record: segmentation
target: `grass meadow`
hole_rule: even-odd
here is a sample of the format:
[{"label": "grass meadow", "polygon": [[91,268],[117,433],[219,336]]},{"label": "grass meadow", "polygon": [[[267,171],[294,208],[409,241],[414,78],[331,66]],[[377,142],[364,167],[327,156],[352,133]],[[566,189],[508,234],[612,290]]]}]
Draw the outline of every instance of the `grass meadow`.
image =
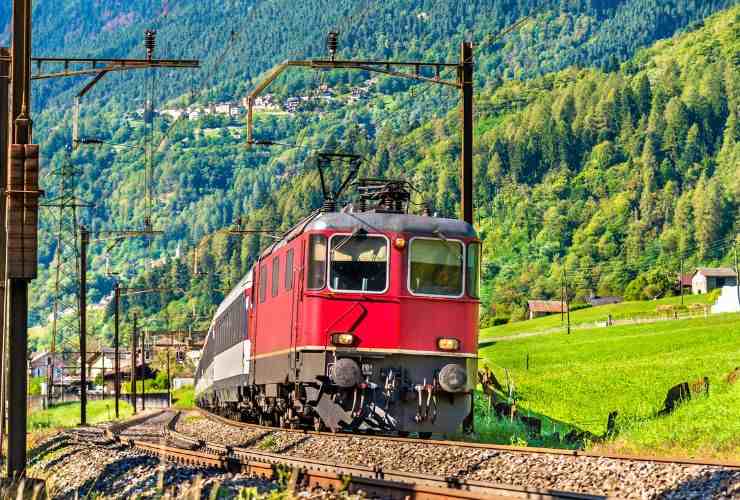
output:
[{"label": "grass meadow", "polygon": [[[69,402],[56,404],[51,408],[29,413],[27,426],[29,430],[69,428],[78,425],[80,421],[80,402]],[[115,404],[112,400],[93,400],[87,402],[87,422],[93,424],[108,421],[115,419]],[[130,418],[133,414],[132,407],[126,402],[120,401],[119,409],[121,418]]]},{"label": "grass meadow", "polygon": [[172,392],[172,399],[173,407],[180,409],[191,409],[195,407],[194,386],[186,386]]},{"label": "grass meadow", "polygon": [[[648,318],[657,316],[656,309],[660,306],[680,306],[682,297],[676,296],[650,301],[630,301],[614,304],[587,308],[575,310],[570,313],[571,326],[576,328],[606,321],[610,314],[613,320],[620,320],[636,318]],[[482,329],[479,335],[482,341],[519,334],[556,331],[566,329],[559,313],[526,321],[519,321]],[[706,295],[684,295],[684,306],[688,307],[694,304],[709,305],[716,301],[716,293]]]},{"label": "grass meadow", "polygon": [[[562,332],[490,343],[490,339],[480,351],[481,365],[490,365],[500,382],[506,386],[506,368],[512,377],[520,411],[548,417],[546,428],[552,432],[575,428],[599,435],[605,432],[609,411],[618,410],[619,437],[614,441],[602,446],[647,453],[653,452],[740,458],[740,382],[731,386],[723,382],[726,375],[740,364],[740,313],[701,318],[572,330],[570,336]],[[656,417],[656,412],[662,409],[667,390],[680,382],[697,380],[704,376],[710,378],[710,396],[698,398],[684,404],[670,416]],[[514,432],[512,439],[521,440],[526,434]]]}]

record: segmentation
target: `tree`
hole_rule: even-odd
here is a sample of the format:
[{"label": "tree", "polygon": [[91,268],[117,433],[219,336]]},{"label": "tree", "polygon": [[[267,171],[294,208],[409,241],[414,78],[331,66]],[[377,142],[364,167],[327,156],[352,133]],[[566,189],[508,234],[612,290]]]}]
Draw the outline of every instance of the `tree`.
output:
[{"label": "tree", "polygon": [[712,256],[712,245],[720,236],[722,221],[723,198],[721,180],[714,178],[708,181],[703,174],[698,182],[693,195],[693,208],[698,257],[704,259]]}]

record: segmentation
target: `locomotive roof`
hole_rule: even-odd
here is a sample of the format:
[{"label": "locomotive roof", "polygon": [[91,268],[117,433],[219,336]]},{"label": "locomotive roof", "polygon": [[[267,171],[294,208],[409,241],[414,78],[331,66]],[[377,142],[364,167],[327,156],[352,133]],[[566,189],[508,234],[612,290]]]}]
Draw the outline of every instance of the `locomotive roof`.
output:
[{"label": "locomotive roof", "polygon": [[330,213],[324,213],[314,219],[305,227],[304,231],[321,230],[353,230],[361,228],[371,233],[384,232],[392,232],[431,236],[440,233],[447,238],[475,238],[477,234],[471,225],[461,220],[395,213],[371,212],[354,213],[350,212],[334,212]]},{"label": "locomotive roof", "polygon": [[447,238],[476,238],[477,234],[472,226],[463,220],[405,214],[401,213],[371,212],[351,212],[347,211],[323,213],[317,210],[302,220],[292,228],[279,240],[265,248],[260,255],[260,260],[305,232],[330,230],[351,232],[361,228],[371,233],[381,233],[392,232],[423,236],[436,236],[440,234]]}]

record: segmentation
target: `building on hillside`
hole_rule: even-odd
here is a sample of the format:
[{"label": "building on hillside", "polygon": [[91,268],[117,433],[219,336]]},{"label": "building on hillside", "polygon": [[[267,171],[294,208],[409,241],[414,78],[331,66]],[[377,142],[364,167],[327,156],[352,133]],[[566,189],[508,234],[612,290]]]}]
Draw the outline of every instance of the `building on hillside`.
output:
[{"label": "building on hillside", "polygon": [[738,286],[738,281],[737,274],[733,269],[725,267],[726,268],[697,268],[692,277],[692,294],[705,294],[717,288],[721,288],[727,286]]},{"label": "building on hillside", "polygon": [[678,274],[677,277],[676,287],[676,291],[680,293],[683,289],[684,292],[692,292],[692,282],[693,274]]},{"label": "building on hillside", "polygon": [[592,306],[600,306],[613,304],[617,304],[623,302],[623,298],[616,296],[602,296],[604,297],[596,296],[592,296],[587,299],[587,302]]},{"label": "building on hillside", "polygon": [[59,379],[63,376],[65,367],[61,354],[57,353],[53,355],[49,352],[40,352],[33,356],[30,361],[30,365],[31,377],[47,377],[49,373],[49,366],[53,364],[54,366],[54,378]]},{"label": "building on hillside", "polygon": [[187,113],[187,111],[182,109],[172,108],[167,108],[169,109],[165,109],[161,110],[161,115],[166,116],[168,116],[173,119],[176,120]]},{"label": "building on hillside", "polygon": [[530,320],[535,318],[568,311],[568,306],[561,301],[553,300],[528,300],[528,317]]}]

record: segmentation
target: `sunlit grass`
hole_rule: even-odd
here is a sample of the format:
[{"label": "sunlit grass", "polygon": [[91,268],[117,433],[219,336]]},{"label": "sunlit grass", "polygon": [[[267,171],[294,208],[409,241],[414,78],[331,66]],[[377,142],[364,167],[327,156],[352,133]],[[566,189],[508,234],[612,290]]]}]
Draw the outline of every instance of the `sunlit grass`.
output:
[{"label": "sunlit grass", "polygon": [[178,409],[190,409],[195,408],[194,386],[186,386],[172,392],[172,398],[173,406]]},{"label": "sunlit grass", "polygon": [[[69,402],[67,403],[59,403],[48,409],[31,412],[28,417],[28,429],[31,431],[43,429],[52,429],[67,428],[77,426],[80,421],[80,402]],[[87,402],[87,423],[95,424],[115,419],[115,400],[95,400]],[[132,407],[126,402],[120,401],[120,418],[127,418],[133,415]]]},{"label": "sunlit grass", "polygon": [[[669,451],[685,454],[739,455],[738,448],[740,432],[740,391],[727,386],[723,377],[740,364],[740,314],[726,314],[705,318],[576,330],[570,335],[560,332],[548,335],[498,342],[481,349],[481,364],[490,365],[501,383],[506,384],[505,368],[509,370],[514,383],[520,409],[547,416],[552,421],[600,435],[605,432],[609,411],[619,411],[620,438],[613,444],[621,449]],[[663,406],[667,390],[678,383],[696,381],[704,376],[710,378],[710,397],[693,400],[668,417],[654,417]]]},{"label": "sunlit grass", "polygon": [[[587,326],[599,322],[605,322],[611,314],[612,320],[619,320],[637,318],[647,318],[660,316],[656,310],[659,306],[673,305],[680,306],[682,297],[678,296],[651,301],[632,301],[575,310],[570,313],[571,326],[577,328],[581,325]],[[561,314],[555,314],[530,320],[513,322],[502,325],[481,329],[480,336],[482,341],[518,334],[550,331],[565,330],[565,324],[561,319]],[[694,304],[708,305],[714,302],[711,294],[709,295],[685,295],[683,304],[688,307]],[[682,313],[687,314],[688,310]]]}]

